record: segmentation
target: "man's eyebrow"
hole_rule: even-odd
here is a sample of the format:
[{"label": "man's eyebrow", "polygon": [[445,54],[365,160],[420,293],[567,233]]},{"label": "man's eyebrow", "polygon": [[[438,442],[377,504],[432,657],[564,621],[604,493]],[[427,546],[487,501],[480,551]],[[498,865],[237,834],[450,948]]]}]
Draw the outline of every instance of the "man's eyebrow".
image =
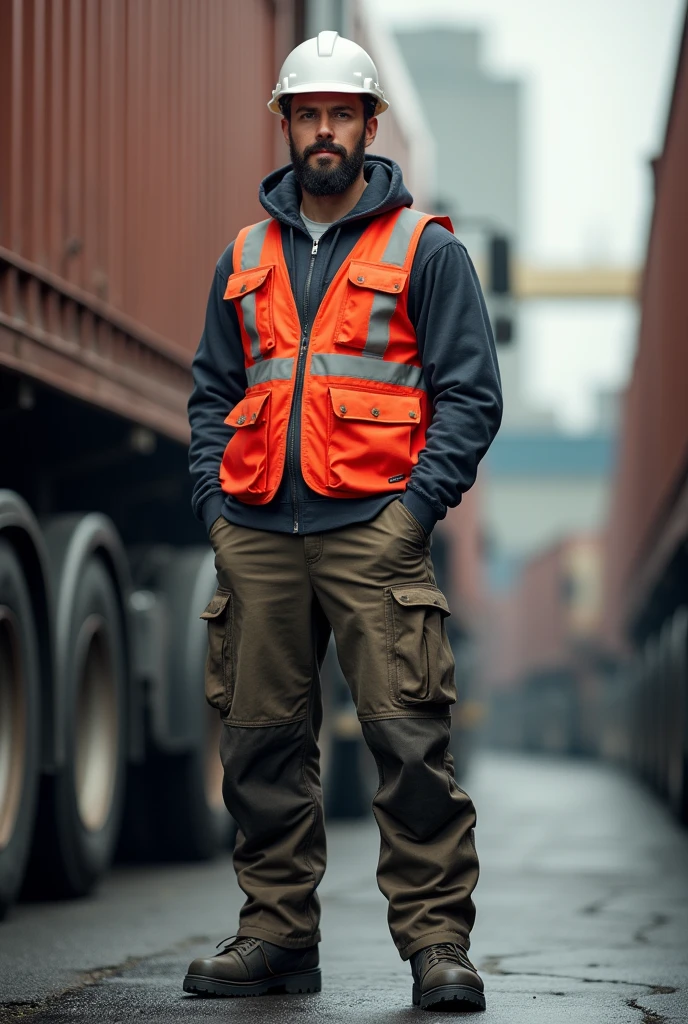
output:
[{"label": "man's eyebrow", "polygon": [[[341,111],[353,111],[356,109],[352,106],[347,104],[341,104],[328,108],[332,111],[338,112]],[[302,105],[296,107],[295,113],[306,112],[316,112],[319,108],[315,106]]]}]

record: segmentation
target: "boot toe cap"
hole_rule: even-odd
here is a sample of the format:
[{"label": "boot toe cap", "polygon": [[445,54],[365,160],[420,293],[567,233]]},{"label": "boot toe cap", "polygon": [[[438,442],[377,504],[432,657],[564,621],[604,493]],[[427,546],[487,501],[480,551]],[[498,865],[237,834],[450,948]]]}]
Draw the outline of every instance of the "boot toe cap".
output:
[{"label": "boot toe cap", "polygon": [[246,980],[246,976],[236,964],[226,958],[197,958],[190,964],[187,974],[192,977],[201,977],[233,982],[241,982]]},{"label": "boot toe cap", "polygon": [[427,973],[423,980],[422,987],[423,991],[446,986],[459,986],[472,988],[481,993],[484,993],[484,983],[478,974],[460,967],[448,966],[438,966]]}]

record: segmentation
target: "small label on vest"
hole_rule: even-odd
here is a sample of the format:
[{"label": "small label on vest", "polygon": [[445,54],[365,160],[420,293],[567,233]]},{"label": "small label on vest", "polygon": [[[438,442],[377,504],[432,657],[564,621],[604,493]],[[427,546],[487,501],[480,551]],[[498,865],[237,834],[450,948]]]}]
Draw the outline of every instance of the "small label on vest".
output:
[{"label": "small label on vest", "polygon": [[388,478],[388,483],[393,483],[401,481],[405,479],[405,475],[401,473],[401,475],[394,476],[390,478]]}]

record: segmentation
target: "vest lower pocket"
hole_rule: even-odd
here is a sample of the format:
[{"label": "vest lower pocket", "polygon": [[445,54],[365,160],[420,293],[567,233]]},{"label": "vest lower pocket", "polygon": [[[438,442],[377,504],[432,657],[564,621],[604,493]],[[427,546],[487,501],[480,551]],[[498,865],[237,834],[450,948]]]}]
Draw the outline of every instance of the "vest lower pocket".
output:
[{"label": "vest lower pocket", "polygon": [[238,497],[264,494],[267,488],[269,455],[270,404],[271,392],[267,391],[248,395],[234,407],[224,422],[236,429],[224,452],[220,473],[220,478],[223,490]]},{"label": "vest lower pocket", "polygon": [[233,664],[234,658],[232,600],[232,594],[219,587],[207,607],[201,614],[201,618],[207,620],[208,632],[208,650],[205,669],[205,695],[208,703],[225,714],[230,710],[233,693]]},{"label": "vest lower pocket", "polygon": [[437,587],[428,583],[411,583],[385,588],[388,659],[392,697],[399,704],[406,706],[434,704],[451,704],[457,699],[454,673],[454,659],[444,625],[444,619],[450,611],[445,597]]},{"label": "vest lower pocket", "polygon": [[413,396],[340,388],[329,388],[330,401],[327,446],[328,487],[365,495],[396,489],[409,477],[413,464],[411,444],[413,433],[420,425],[421,417],[420,399]]}]

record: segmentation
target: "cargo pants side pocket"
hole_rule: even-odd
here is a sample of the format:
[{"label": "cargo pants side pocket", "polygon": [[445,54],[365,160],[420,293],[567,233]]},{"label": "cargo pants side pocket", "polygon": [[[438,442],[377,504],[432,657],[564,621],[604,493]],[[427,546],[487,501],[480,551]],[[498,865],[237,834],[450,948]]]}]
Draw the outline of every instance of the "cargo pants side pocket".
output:
[{"label": "cargo pants side pocket", "polygon": [[453,655],[444,624],[444,618],[450,613],[446,598],[436,586],[426,583],[415,583],[389,587],[385,589],[388,659],[392,699],[396,704],[406,708],[428,704],[447,705],[456,702],[455,668]]},{"label": "cargo pants side pocket", "polygon": [[234,654],[232,594],[228,591],[218,588],[205,610],[201,614],[200,618],[207,620],[208,634],[208,650],[205,669],[205,698],[210,705],[225,714],[229,712],[233,694],[234,674],[233,670]]}]

